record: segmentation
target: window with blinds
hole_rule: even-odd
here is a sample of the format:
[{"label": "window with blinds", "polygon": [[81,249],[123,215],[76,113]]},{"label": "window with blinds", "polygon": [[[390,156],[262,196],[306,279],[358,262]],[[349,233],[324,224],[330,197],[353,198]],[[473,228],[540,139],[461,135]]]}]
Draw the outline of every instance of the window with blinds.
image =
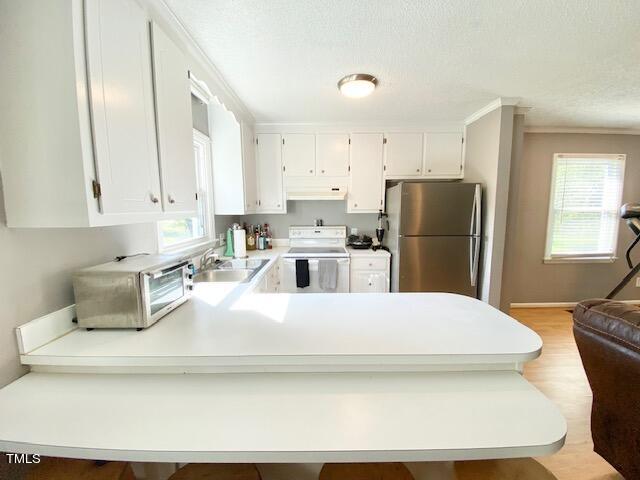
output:
[{"label": "window with blinds", "polygon": [[545,260],[610,261],[615,259],[619,221],[619,215],[624,177],[625,155],[591,154],[555,154],[554,158],[546,245]]}]

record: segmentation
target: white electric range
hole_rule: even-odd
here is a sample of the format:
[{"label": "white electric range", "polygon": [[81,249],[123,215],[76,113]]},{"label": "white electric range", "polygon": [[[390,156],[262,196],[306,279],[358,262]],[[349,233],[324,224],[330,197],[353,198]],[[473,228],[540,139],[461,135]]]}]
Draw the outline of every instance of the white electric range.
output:
[{"label": "white electric range", "polygon": [[[350,261],[349,254],[346,249],[346,226],[291,226],[289,230],[289,251],[281,255],[283,266],[281,291],[289,293],[296,293],[349,292],[349,269]],[[321,288],[318,270],[320,260],[329,260],[335,260],[337,264],[337,275],[336,288],[327,290]],[[296,260],[304,260],[308,261],[309,279],[309,286],[302,288],[297,288],[296,275]]]}]

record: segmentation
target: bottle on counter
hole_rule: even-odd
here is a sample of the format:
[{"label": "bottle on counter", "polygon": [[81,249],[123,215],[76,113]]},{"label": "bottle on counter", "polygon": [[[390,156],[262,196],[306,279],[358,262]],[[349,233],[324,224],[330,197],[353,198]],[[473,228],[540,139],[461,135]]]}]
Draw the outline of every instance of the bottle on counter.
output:
[{"label": "bottle on counter", "polygon": [[265,223],[264,225],[266,240],[266,247],[267,249],[271,249],[273,248],[272,241],[272,237],[270,229],[269,224]]},{"label": "bottle on counter", "polygon": [[256,226],[254,234],[255,238],[255,244],[257,249],[260,250],[260,229],[259,225],[257,226]]},{"label": "bottle on counter", "polygon": [[247,250],[256,250],[255,236],[254,229],[253,225],[250,225],[248,230],[247,231],[246,240],[247,246]]},{"label": "bottle on counter", "polygon": [[257,236],[258,242],[258,249],[261,250],[265,250],[266,248],[266,237],[262,228],[262,226],[259,226],[258,229],[258,238]]}]

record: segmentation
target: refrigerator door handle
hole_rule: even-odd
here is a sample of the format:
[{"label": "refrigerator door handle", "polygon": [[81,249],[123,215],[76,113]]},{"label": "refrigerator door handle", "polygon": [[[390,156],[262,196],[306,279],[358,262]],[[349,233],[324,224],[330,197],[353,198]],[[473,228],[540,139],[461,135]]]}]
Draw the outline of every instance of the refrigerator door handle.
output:
[{"label": "refrigerator door handle", "polygon": [[470,231],[470,235],[475,236],[479,236],[481,227],[481,217],[480,213],[481,205],[481,187],[478,183],[475,187],[474,198],[473,202],[471,220]]},{"label": "refrigerator door handle", "polygon": [[478,271],[480,244],[480,237],[476,236],[471,236],[470,239],[469,262],[470,266],[470,280],[471,286],[475,287],[477,284]]}]

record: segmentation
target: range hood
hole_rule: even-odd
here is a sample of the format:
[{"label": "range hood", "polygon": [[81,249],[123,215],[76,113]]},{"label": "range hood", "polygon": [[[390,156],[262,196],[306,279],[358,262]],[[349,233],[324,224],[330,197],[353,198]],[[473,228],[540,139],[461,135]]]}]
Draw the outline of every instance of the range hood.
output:
[{"label": "range hood", "polygon": [[286,195],[287,200],[344,200],[346,196],[347,190],[345,186],[328,187],[314,186],[296,187],[292,186],[287,188]]}]

